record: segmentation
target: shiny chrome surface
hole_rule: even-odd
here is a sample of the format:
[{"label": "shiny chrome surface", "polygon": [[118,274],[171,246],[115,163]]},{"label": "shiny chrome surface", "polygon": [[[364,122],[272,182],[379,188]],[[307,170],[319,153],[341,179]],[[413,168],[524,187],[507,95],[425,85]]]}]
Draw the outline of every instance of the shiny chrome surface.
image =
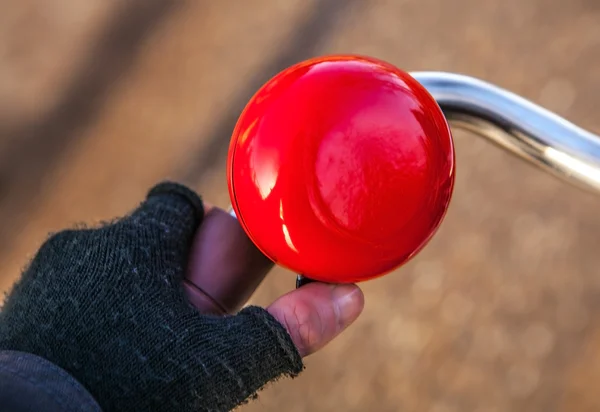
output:
[{"label": "shiny chrome surface", "polygon": [[515,94],[475,78],[457,74],[440,72],[411,72],[412,76],[426,87],[441,107],[451,125],[464,129],[484,137],[525,160],[571,183],[600,194],[600,137],[589,132],[575,125],[563,118]]}]

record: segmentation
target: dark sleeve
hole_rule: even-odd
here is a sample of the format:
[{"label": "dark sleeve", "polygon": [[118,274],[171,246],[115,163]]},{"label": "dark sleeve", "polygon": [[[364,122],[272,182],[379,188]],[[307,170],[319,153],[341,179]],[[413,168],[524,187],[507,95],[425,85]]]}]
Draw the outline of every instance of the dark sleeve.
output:
[{"label": "dark sleeve", "polygon": [[50,412],[103,412],[88,391],[64,370],[44,359],[27,353],[12,351],[0,351],[0,403],[2,412],[37,412],[41,411]]}]

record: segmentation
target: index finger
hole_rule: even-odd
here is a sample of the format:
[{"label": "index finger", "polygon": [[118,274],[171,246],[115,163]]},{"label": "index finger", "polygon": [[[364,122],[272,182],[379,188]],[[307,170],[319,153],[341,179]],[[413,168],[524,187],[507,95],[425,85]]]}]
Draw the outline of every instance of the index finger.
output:
[{"label": "index finger", "polygon": [[235,217],[221,209],[205,203],[205,216],[202,224],[197,231],[190,254],[187,274],[184,283],[189,300],[203,313],[228,314],[236,313],[248,300],[274,265],[250,240]]}]

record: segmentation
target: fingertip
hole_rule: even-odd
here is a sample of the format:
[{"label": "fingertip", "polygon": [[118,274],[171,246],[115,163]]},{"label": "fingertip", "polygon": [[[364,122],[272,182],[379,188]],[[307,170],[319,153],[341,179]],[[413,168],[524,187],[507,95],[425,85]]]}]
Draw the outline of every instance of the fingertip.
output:
[{"label": "fingertip", "polygon": [[158,236],[162,243],[177,251],[177,259],[188,252],[195,232],[202,223],[204,216],[203,203],[200,195],[184,185],[168,181],[163,181],[150,189],[142,202],[126,216],[119,220],[116,224],[132,224],[139,230],[151,230],[153,236]]},{"label": "fingertip", "polygon": [[364,308],[364,294],[358,285],[354,284],[345,284],[341,285],[335,285],[332,291],[333,302],[337,309],[338,323],[341,330],[343,330],[356,320],[362,312]]},{"label": "fingertip", "polygon": [[204,215],[205,217],[214,207],[214,205],[204,200],[202,200],[203,205]]},{"label": "fingertip", "polygon": [[199,194],[198,194],[190,188],[180,183],[168,181],[164,181],[157,184],[150,189],[147,194],[146,199],[148,201],[155,199],[164,199],[162,203],[170,206],[175,205],[184,205],[188,206],[198,222],[200,223],[205,214],[204,205],[205,203]]}]

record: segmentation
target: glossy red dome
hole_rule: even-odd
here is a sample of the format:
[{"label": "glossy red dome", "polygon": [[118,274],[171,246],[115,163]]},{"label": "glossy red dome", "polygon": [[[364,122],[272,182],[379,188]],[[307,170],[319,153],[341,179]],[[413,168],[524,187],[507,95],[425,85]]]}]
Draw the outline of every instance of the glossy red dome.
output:
[{"label": "glossy red dome", "polygon": [[237,124],[232,138],[227,165],[229,190],[234,210],[245,231],[263,253],[278,264],[313,279],[329,282],[357,282],[380,276],[401,265],[422,249],[440,225],[451,198],[454,181],[454,149],[450,129],[442,112],[433,97],[410,75],[389,64],[375,59],[356,56],[328,56],[303,62],[278,74],[260,89],[246,107]]}]

